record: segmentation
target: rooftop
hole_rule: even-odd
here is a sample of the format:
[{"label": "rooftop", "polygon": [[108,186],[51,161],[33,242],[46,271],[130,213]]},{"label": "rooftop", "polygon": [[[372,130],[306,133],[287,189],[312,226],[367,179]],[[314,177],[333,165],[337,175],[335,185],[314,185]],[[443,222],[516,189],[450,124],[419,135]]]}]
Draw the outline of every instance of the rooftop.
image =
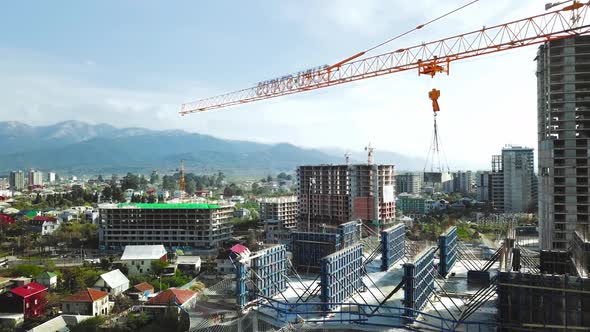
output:
[{"label": "rooftop", "polygon": [[108,295],[108,293],[90,288],[85,289],[87,290],[82,290],[66,298],[62,299],[62,302],[84,302],[91,303],[96,301]]},{"label": "rooftop", "polygon": [[154,290],[154,286],[146,282],[143,282],[134,286],[133,285],[133,289],[141,292],[145,292],[149,290]]},{"label": "rooftop", "polygon": [[215,204],[195,203],[178,203],[174,204],[158,203],[121,203],[116,206],[119,208],[128,208],[151,209],[216,209],[221,207]]},{"label": "rooftop", "polygon": [[177,264],[197,264],[201,262],[201,260],[199,256],[186,256],[182,255],[184,256],[177,256],[176,261]]},{"label": "rooftop", "polygon": [[184,290],[171,288],[167,290],[162,292],[157,295],[149,300],[144,304],[149,305],[166,305],[174,303],[181,305],[183,304],[195,296],[196,294],[195,292],[188,290]]},{"label": "rooftop", "polygon": [[130,282],[129,281],[125,275],[118,269],[105,273],[100,276],[104,281],[104,282],[112,288],[114,288],[126,283]]},{"label": "rooftop", "polygon": [[163,245],[126,245],[121,260],[156,260],[167,254],[167,253]]},{"label": "rooftop", "polygon": [[21,297],[25,298],[47,290],[47,287],[46,287],[35,282],[31,282],[31,283],[11,289],[10,292]]},{"label": "rooftop", "polygon": [[33,219],[33,221],[44,221],[53,222],[57,221],[57,218],[46,216],[35,216]]}]

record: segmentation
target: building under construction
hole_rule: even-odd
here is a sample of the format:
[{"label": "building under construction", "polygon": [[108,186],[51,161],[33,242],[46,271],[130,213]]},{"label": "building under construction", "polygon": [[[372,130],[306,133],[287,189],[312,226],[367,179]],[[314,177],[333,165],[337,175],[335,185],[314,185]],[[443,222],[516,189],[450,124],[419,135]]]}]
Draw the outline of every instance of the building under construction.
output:
[{"label": "building under construction", "polygon": [[210,204],[150,204],[129,203],[103,206],[99,208],[100,219],[99,230],[99,239],[101,248],[106,249],[119,250],[128,245],[141,245],[162,244],[167,247],[181,247],[190,251],[194,249],[205,255],[210,251],[212,255],[216,255],[223,242],[230,239],[232,234],[232,223],[233,207]]},{"label": "building under construction", "polygon": [[555,249],[566,250],[577,225],[589,225],[590,166],[589,162],[590,152],[590,36],[576,36],[546,43],[540,47],[537,56],[538,132],[539,154],[538,168],[539,180],[539,219],[542,235],[541,248],[546,249]]},{"label": "building under construction", "polygon": [[264,225],[264,229],[266,234],[265,242],[268,244],[273,243],[288,243],[289,232],[296,229],[297,225],[297,197],[293,196],[287,197],[273,197],[263,198],[258,201],[259,205],[259,209],[260,219]]},{"label": "building under construction", "polygon": [[297,168],[298,184],[298,195],[299,211],[298,216],[299,230],[318,231],[324,223],[326,227],[334,227],[352,220],[361,220],[365,223],[377,227],[394,223],[395,214],[395,201],[394,196],[395,190],[394,165],[378,165],[362,164],[360,165],[329,165],[301,166]]}]

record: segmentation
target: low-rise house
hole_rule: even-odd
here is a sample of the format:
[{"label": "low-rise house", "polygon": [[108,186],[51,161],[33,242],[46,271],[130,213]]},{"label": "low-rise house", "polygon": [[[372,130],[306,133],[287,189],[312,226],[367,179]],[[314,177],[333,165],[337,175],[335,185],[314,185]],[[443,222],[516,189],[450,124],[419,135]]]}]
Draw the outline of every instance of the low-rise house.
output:
[{"label": "low-rise house", "polygon": [[178,256],[176,260],[176,265],[178,270],[180,270],[183,274],[194,275],[199,274],[201,267],[201,260],[199,256]]},{"label": "low-rise house", "polygon": [[163,245],[127,245],[120,260],[121,262],[128,270],[128,275],[139,275],[151,273],[151,263],[155,260],[167,261],[167,253]]},{"label": "low-rise house", "polygon": [[158,314],[167,312],[171,310],[181,311],[180,307],[185,310],[188,310],[194,308],[197,298],[197,293],[190,290],[184,290],[173,288],[168,289],[168,290],[161,292],[154,297],[148,300],[143,306],[143,310],[151,313]]},{"label": "low-rise house", "polygon": [[95,316],[102,315],[108,315],[110,310],[111,305],[108,300],[109,293],[91,288],[87,288],[63,299],[61,302],[61,306],[62,312],[66,314],[83,315]]},{"label": "low-rise house", "polygon": [[70,327],[74,326],[87,319],[92,318],[92,316],[82,315],[60,315],[49,320],[27,331],[28,332],[54,332],[52,331],[63,332],[70,331]]},{"label": "low-rise house", "polygon": [[138,284],[127,290],[126,294],[131,298],[137,300],[145,301],[149,295],[155,294],[154,293],[154,286],[146,282],[141,282],[143,283]]},{"label": "low-rise house", "polygon": [[230,274],[235,273],[235,268],[234,264],[230,258],[230,253],[229,251],[225,251],[220,253],[219,253],[215,260],[216,267],[216,271],[220,274]]},{"label": "low-rise house", "polygon": [[44,286],[49,288],[53,288],[57,286],[57,278],[58,280],[57,274],[47,271],[40,274],[35,277],[35,281],[40,284]]},{"label": "low-rise house", "polygon": [[63,222],[68,222],[72,220],[76,217],[73,213],[67,211],[58,215],[58,219],[59,219]]},{"label": "low-rise house", "polygon": [[212,192],[209,190],[197,190],[196,189],[195,194],[197,197],[207,198],[211,198],[212,196]]},{"label": "low-rise house", "polygon": [[19,313],[23,314],[25,319],[41,316],[47,303],[46,294],[47,296],[47,287],[44,286],[35,282],[32,282],[25,285],[14,288],[1,296],[0,301],[0,312],[13,313]]},{"label": "low-rise house", "polygon": [[53,233],[54,231],[58,229],[61,224],[60,220],[54,217],[44,216],[35,216],[28,224],[30,230],[39,233],[44,236],[44,235],[48,235]]},{"label": "low-rise house", "polygon": [[0,312],[0,327],[12,329],[12,330],[16,331],[17,327],[21,326],[24,322],[24,317],[23,313],[4,312]]},{"label": "low-rise house", "polygon": [[102,274],[92,287],[92,288],[100,290],[108,293],[113,296],[116,296],[126,291],[129,287],[129,279],[118,269]]},{"label": "low-rise house", "polygon": [[84,216],[87,223],[98,224],[99,214],[97,211],[89,210],[85,212]]},{"label": "low-rise house", "polygon": [[26,285],[30,283],[31,283],[32,279],[33,278],[21,276],[20,277],[16,277],[10,278],[10,280],[13,284],[13,287],[17,287]]},{"label": "low-rise house", "polygon": [[7,292],[11,289],[13,284],[11,280],[11,278],[4,277],[0,277],[0,294],[3,294]]},{"label": "low-rise house", "polygon": [[245,208],[239,208],[234,211],[234,217],[241,218],[246,218],[250,217],[251,214],[250,210],[249,210]]}]

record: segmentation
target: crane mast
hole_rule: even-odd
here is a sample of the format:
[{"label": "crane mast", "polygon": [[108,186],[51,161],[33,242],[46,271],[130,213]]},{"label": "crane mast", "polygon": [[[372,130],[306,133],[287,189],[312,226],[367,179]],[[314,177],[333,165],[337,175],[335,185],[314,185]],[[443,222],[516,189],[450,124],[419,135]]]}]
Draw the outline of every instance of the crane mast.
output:
[{"label": "crane mast", "polygon": [[184,160],[181,160],[179,175],[180,179],[180,185],[181,199],[184,196],[186,187],[184,173]]},{"label": "crane mast", "polygon": [[282,76],[272,80],[261,82],[252,87],[221,95],[183,104],[179,113],[183,115],[207,111],[327,87],[409,70],[418,70],[418,74],[432,76],[438,73],[449,72],[449,66],[451,62],[542,43],[578,35],[590,34],[590,17],[587,17],[590,3],[576,2],[561,9],[495,26],[482,28],[471,32],[417,45],[370,57],[362,58],[366,52],[358,53],[332,65],[319,67],[303,72]]}]

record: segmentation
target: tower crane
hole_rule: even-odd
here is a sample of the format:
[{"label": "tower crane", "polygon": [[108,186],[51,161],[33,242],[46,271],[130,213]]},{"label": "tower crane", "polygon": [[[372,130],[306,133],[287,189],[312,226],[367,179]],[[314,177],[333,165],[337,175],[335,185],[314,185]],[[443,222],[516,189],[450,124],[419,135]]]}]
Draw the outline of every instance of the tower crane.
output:
[{"label": "tower crane", "polygon": [[[434,76],[439,73],[449,73],[451,62],[538,44],[573,36],[590,34],[590,19],[587,15],[590,7],[590,2],[571,1],[571,4],[559,9],[534,16],[494,26],[482,28],[471,32],[396,50],[375,56],[363,57],[368,51],[363,51],[331,65],[327,65],[261,82],[252,87],[188,103],[183,104],[179,113],[183,115],[201,112],[318,89],[410,70],[417,70],[419,75]],[[562,2],[552,5],[547,8],[566,3]],[[425,25],[418,25],[413,31],[421,28]]]},{"label": "tower crane", "polygon": [[184,173],[184,160],[181,160],[180,167],[179,175],[180,177],[180,186],[181,198],[185,197],[184,196],[186,187]]}]

